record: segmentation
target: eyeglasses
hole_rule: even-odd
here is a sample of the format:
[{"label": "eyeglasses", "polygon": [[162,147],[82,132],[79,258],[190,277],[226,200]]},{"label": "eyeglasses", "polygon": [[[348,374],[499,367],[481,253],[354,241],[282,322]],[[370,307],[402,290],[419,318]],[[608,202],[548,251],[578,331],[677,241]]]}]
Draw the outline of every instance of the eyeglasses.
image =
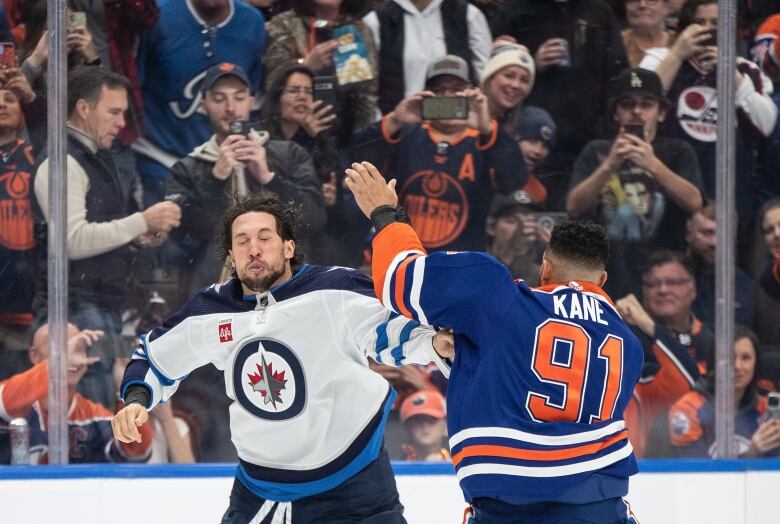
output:
[{"label": "eyeglasses", "polygon": [[690,283],[692,279],[690,278],[670,278],[666,279],[655,279],[642,281],[645,288],[651,289],[655,289],[659,288],[663,285],[670,287],[681,287]]},{"label": "eyeglasses", "polygon": [[295,96],[302,94],[309,96],[313,96],[313,90],[311,87],[297,86],[289,86],[284,88],[283,93],[284,94]]},{"label": "eyeglasses", "polygon": [[627,0],[625,1],[626,5],[637,5],[643,2],[644,2],[645,5],[652,6],[658,5],[661,1],[662,0]]},{"label": "eyeglasses", "polygon": [[617,107],[622,110],[629,111],[634,111],[638,104],[642,110],[649,110],[654,108],[658,106],[659,102],[656,100],[645,98],[638,102],[632,98],[625,98],[617,101]]}]

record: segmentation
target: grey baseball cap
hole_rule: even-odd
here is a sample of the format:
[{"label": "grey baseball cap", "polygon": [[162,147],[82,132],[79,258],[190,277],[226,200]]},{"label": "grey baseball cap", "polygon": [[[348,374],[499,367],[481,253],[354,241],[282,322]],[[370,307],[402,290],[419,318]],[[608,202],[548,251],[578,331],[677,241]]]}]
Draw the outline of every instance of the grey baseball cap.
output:
[{"label": "grey baseball cap", "polygon": [[464,59],[454,55],[445,55],[445,56],[430,63],[426,72],[426,85],[434,78],[439,76],[448,75],[454,76],[466,82],[470,83],[469,70],[468,65]]}]

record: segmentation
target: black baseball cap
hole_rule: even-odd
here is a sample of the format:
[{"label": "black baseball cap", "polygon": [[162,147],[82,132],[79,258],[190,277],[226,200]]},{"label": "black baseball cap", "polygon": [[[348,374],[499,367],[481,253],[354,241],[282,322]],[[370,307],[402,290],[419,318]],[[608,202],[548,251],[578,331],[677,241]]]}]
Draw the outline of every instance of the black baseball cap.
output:
[{"label": "black baseball cap", "polygon": [[208,69],[201,83],[201,92],[205,93],[207,91],[212,88],[217,81],[223,78],[231,76],[238,79],[249,88],[252,89],[247,75],[244,69],[240,66],[227,62],[223,62]]},{"label": "black baseball cap", "polygon": [[626,97],[638,95],[657,100],[664,105],[668,105],[668,101],[664,95],[663,89],[660,77],[653,71],[639,68],[625,69],[613,80],[610,91],[611,91],[610,106],[613,110],[617,101]]}]

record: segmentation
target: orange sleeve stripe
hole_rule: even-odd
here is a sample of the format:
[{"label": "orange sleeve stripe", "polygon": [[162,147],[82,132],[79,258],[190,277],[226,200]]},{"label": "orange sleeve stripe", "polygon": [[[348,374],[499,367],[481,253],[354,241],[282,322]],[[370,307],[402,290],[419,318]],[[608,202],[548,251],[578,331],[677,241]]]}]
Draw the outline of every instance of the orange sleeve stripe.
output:
[{"label": "orange sleeve stripe", "polygon": [[453,463],[456,467],[464,458],[482,456],[541,461],[555,461],[576,458],[596,453],[619,441],[627,439],[628,435],[626,429],[601,442],[597,442],[560,450],[525,450],[507,446],[489,445],[478,445],[465,447],[453,457]]},{"label": "orange sleeve stripe", "polygon": [[402,261],[398,266],[395,272],[396,275],[394,293],[395,302],[399,313],[408,318],[413,316],[404,303],[405,280],[407,267],[408,267],[412,260],[419,257],[420,255],[411,256]]},{"label": "orange sleeve stripe", "polygon": [[487,142],[484,144],[479,143],[482,140],[478,140],[477,145],[477,150],[482,152],[494,146],[497,139],[498,130],[499,126],[496,120],[492,118],[491,122],[492,130]]},{"label": "orange sleeve stripe", "polygon": [[30,369],[26,371],[13,376],[8,379],[3,383],[2,396],[2,401],[8,414],[15,417],[21,417],[25,416],[34,403],[48,395],[48,361],[44,361],[37,364]]},{"label": "orange sleeve stripe", "polygon": [[397,222],[387,226],[378,233],[373,240],[372,273],[377,299],[382,300],[385,280],[390,265],[397,254],[404,251],[418,251],[426,253],[417,235],[410,225],[401,222]]},{"label": "orange sleeve stripe", "polygon": [[397,138],[393,138],[390,134],[387,128],[387,121],[388,117],[386,116],[381,119],[380,126],[381,133],[385,141],[391,144],[398,144],[401,140],[401,132],[399,132]]}]

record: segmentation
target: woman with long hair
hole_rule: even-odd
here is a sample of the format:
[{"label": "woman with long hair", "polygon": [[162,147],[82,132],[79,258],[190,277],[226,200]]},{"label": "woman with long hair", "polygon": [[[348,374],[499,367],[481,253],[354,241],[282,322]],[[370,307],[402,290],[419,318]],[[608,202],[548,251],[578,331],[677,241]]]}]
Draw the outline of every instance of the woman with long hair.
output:
[{"label": "woman with long hair", "polygon": [[361,240],[365,235],[364,228],[354,225],[364,223],[354,215],[360,211],[344,201],[343,178],[343,169],[339,169],[340,159],[332,129],[336,118],[331,105],[313,98],[314,73],[305,66],[294,62],[281,70],[267,92],[262,107],[263,127],[273,139],[294,141],[306,149],[312,157],[322,188],[327,214],[326,228],[308,245],[308,259],[316,263],[352,266],[359,264]]},{"label": "woman with long hair", "polygon": [[[343,147],[347,145],[352,134],[370,125],[377,115],[377,53],[370,30],[358,17],[362,10],[362,2],[355,0],[293,0],[291,10],[276,16],[267,24],[269,46],[264,59],[266,70],[266,89],[270,90],[292,61],[307,67],[315,76],[331,76],[334,89],[334,113],[339,116],[331,122],[337,146]],[[355,44],[360,40],[365,51],[369,80],[339,85],[335,69],[334,54],[342,43],[340,38],[334,38],[334,31],[346,31],[344,38],[352,39]]]},{"label": "woman with long hair", "polygon": [[[777,456],[780,446],[780,419],[769,418],[765,415],[767,403],[765,393],[758,385],[762,370],[757,336],[751,331],[739,324],[735,329],[734,345],[735,361],[734,370],[735,438],[739,456],[755,458]],[[715,457],[715,427],[714,374],[710,372],[694,389],[681,397],[669,410],[669,429],[671,442],[681,457]]]}]

